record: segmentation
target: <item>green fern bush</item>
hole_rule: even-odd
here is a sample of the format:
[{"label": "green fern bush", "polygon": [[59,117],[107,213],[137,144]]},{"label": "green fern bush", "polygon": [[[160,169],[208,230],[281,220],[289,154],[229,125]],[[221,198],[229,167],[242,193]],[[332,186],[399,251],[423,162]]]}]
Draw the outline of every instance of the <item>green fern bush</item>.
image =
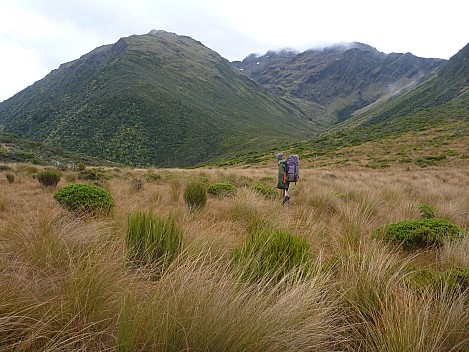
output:
[{"label": "green fern bush", "polygon": [[236,187],[228,183],[212,183],[207,189],[207,193],[220,197],[231,196],[235,195],[237,191]]},{"label": "green fern bush", "polygon": [[251,234],[248,239],[242,247],[234,251],[234,262],[238,264],[242,269],[244,278],[250,280],[259,280],[263,278],[273,279],[278,281],[291,271],[296,270],[303,274],[307,273],[311,260],[310,247],[308,241],[284,231],[267,228]]},{"label": "green fern bush", "polygon": [[130,262],[144,264],[162,262],[168,263],[174,259],[181,249],[183,237],[183,233],[172,215],[164,220],[159,218],[150,212],[139,212],[128,215],[128,228],[126,233],[125,242]]},{"label": "green fern bush", "polygon": [[183,195],[184,200],[186,205],[191,211],[198,210],[202,209],[205,205],[207,201],[207,190],[206,186],[202,183],[198,182],[192,182],[187,185]]},{"label": "green fern bush", "polygon": [[36,178],[39,182],[41,184],[46,187],[51,186],[49,187],[54,187],[57,185],[61,178],[61,172],[56,170],[45,170],[41,171],[36,174]]},{"label": "green fern bush", "polygon": [[401,245],[405,249],[411,250],[414,249],[422,249],[432,247],[441,247],[445,240],[450,240],[460,238],[467,235],[465,230],[446,220],[431,218],[409,221],[404,221],[383,226],[375,230],[372,234],[372,238],[379,239]]},{"label": "green fern bush", "polygon": [[71,212],[83,215],[108,215],[114,207],[114,202],[109,192],[102,188],[93,185],[85,184],[70,184],[60,189],[53,197],[63,206]]}]

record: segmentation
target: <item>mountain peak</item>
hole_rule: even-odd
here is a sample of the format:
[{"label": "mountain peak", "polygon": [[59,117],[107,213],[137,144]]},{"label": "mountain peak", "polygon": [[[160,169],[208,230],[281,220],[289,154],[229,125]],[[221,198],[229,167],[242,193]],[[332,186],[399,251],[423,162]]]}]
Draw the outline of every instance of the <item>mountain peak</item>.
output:
[{"label": "mountain peak", "polygon": [[165,34],[169,34],[171,33],[163,30],[159,30],[153,29],[147,34],[152,35],[158,35]]}]

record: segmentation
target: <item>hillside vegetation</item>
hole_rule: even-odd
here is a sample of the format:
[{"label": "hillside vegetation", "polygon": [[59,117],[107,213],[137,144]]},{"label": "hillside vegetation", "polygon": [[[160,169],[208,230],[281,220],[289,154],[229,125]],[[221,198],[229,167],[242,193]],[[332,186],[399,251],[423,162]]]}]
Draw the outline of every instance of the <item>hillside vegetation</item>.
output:
[{"label": "hillside vegetation", "polygon": [[62,65],[45,77],[0,105],[0,128],[7,132],[14,132],[25,138],[104,159],[129,165],[188,166],[222,155],[228,155],[267,146],[273,139],[279,142],[306,138],[312,130],[310,123],[295,107],[276,97],[237,70],[226,60],[193,39],[153,30],[150,34],[123,38],[116,43],[98,48],[76,60]]},{"label": "hillside vegetation", "polygon": [[69,152],[57,147],[52,146],[47,144],[24,139],[15,134],[0,132],[0,162],[10,163],[14,162],[31,163],[41,165],[74,165],[80,163],[85,163],[95,165],[110,166],[118,164],[94,158],[89,155]]},{"label": "hillside vegetation", "polygon": [[[317,169],[302,168],[300,181],[291,187],[291,202],[284,207],[275,186],[276,164],[272,159],[264,168],[234,169],[162,170],[101,169],[94,172],[103,176],[93,182],[109,191],[115,205],[112,214],[95,217],[76,217],[54,200],[54,195],[62,186],[87,181],[80,178],[94,171],[90,167],[81,172],[65,171],[57,188],[45,187],[34,180],[27,165],[8,165],[9,170],[0,171],[0,301],[0,349],[6,351],[41,351],[46,350],[191,351],[466,351],[469,347],[469,263],[467,254],[469,250],[469,169],[466,158],[463,164],[412,168],[398,167],[376,170],[346,166]],[[419,220],[430,216],[456,229],[458,240],[443,239],[441,246],[414,250],[373,238],[373,233],[387,225],[433,223]],[[143,242],[128,242],[138,230],[136,220],[145,214],[169,235],[178,235],[178,245],[161,261],[145,255]],[[187,207],[183,196],[187,185],[195,182],[202,185],[230,184],[236,188],[236,193],[209,196],[204,207],[194,210]],[[13,182],[7,181],[5,173],[14,174]],[[267,241],[260,246],[256,239]]]}]

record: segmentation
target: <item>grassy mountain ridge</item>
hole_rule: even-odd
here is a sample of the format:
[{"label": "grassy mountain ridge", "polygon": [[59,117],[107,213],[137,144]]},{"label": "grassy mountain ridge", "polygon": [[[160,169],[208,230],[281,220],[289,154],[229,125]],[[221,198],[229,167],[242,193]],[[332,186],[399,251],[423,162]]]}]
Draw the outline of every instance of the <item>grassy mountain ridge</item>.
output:
[{"label": "grassy mountain ridge", "polygon": [[23,137],[91,155],[108,160],[134,165],[186,166],[218,156],[268,144],[274,139],[280,142],[299,138],[305,139],[311,129],[311,125],[297,109],[274,96],[231,66],[226,60],[193,39],[159,31],[153,31],[146,35],[121,38],[117,43],[100,47],[72,62],[62,65],[47,76],[0,105],[0,121],[5,131],[17,133]]},{"label": "grassy mountain ridge", "polygon": [[410,87],[442,64],[445,60],[419,58],[409,53],[403,54],[396,53],[384,54],[367,45],[359,43],[352,43],[345,45],[338,45],[320,50],[310,50],[300,53],[285,51],[277,53],[269,52],[262,56],[250,55],[241,62],[233,63],[249,76],[279,95],[289,99],[293,99],[313,121],[320,121],[324,127],[350,118],[353,112],[383,98],[397,94]]}]

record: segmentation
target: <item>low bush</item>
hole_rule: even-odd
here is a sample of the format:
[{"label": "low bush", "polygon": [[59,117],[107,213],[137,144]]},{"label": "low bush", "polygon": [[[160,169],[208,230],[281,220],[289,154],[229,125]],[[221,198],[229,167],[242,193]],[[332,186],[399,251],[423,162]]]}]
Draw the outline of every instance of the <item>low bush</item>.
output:
[{"label": "low bush", "polygon": [[188,208],[192,211],[201,209],[205,206],[207,199],[207,190],[206,186],[202,183],[196,182],[192,182],[187,185],[183,195],[186,204]]},{"label": "low bush", "polygon": [[6,173],[6,175],[5,175],[7,180],[9,183],[13,183],[15,179],[15,178],[14,174],[10,173]]},{"label": "low bush", "polygon": [[86,165],[83,163],[81,162],[77,164],[76,167],[77,171],[84,171],[86,169]]},{"label": "low bush", "polygon": [[26,165],[22,165],[18,167],[17,166],[17,171],[20,172],[30,174],[35,174],[39,171],[37,167],[33,166]]},{"label": "low bush", "polygon": [[149,172],[144,175],[145,179],[149,182],[159,181],[162,180],[162,176],[159,174],[153,172]]},{"label": "low bush", "polygon": [[174,259],[181,249],[183,237],[183,232],[177,224],[173,216],[171,216],[167,219],[160,219],[151,212],[136,212],[138,213],[128,215],[128,226],[125,241],[129,259],[132,263],[140,264],[157,263],[159,262],[168,263]]},{"label": "low bush", "polygon": [[12,169],[10,166],[6,165],[0,165],[0,171],[11,171]]},{"label": "low bush", "polygon": [[94,168],[89,168],[91,169],[85,169],[79,172],[78,174],[78,178],[84,180],[93,181],[97,181],[98,183],[102,183],[112,178],[109,174],[107,174],[102,170]]},{"label": "low bush", "polygon": [[269,199],[277,197],[277,192],[273,189],[261,183],[257,183],[253,187],[252,186],[253,190],[262,195],[266,198],[270,198]]},{"label": "low bush", "polygon": [[469,268],[453,268],[445,271],[443,274],[446,279],[446,280],[450,287],[456,287],[460,289],[462,291],[467,291],[469,288]]},{"label": "low bush", "polygon": [[234,261],[242,268],[244,278],[251,280],[258,280],[265,277],[278,281],[282,279],[285,275],[293,270],[299,270],[301,273],[306,274],[311,260],[310,247],[308,242],[301,238],[284,231],[274,230],[266,228],[256,232],[252,233],[242,248],[235,250],[234,255]]},{"label": "low bush", "polygon": [[436,209],[434,206],[427,204],[418,204],[417,206],[420,213],[421,217],[425,219],[434,218]]},{"label": "low bush", "polygon": [[446,220],[430,218],[411,221],[404,221],[383,226],[377,229],[372,233],[372,237],[383,240],[402,245],[403,249],[422,249],[432,247],[441,247],[445,240],[450,240],[460,238],[467,235],[465,230]]},{"label": "low bush", "polygon": [[53,197],[63,206],[70,211],[81,215],[108,215],[114,206],[114,202],[111,196],[106,190],[96,186],[87,184],[70,184],[60,189]]},{"label": "low bush", "polygon": [[61,172],[56,170],[44,170],[42,171],[41,171],[36,174],[36,178],[39,182],[41,185],[48,187],[46,186],[54,187],[57,185],[61,178]]},{"label": "low bush", "polygon": [[426,268],[422,269],[418,269],[411,271],[409,275],[406,276],[405,280],[406,284],[410,287],[418,290],[424,292],[430,288],[435,292],[440,292],[446,289],[464,291],[469,289],[469,268],[453,268],[442,271]]},{"label": "low bush", "polygon": [[213,195],[222,197],[235,195],[237,191],[236,187],[228,183],[215,183],[210,185],[207,189],[208,193]]},{"label": "low bush", "polygon": [[415,160],[416,164],[421,167],[425,167],[435,165],[441,161],[447,158],[447,156],[445,155],[439,155],[433,156],[429,155],[431,156],[424,156]]}]

